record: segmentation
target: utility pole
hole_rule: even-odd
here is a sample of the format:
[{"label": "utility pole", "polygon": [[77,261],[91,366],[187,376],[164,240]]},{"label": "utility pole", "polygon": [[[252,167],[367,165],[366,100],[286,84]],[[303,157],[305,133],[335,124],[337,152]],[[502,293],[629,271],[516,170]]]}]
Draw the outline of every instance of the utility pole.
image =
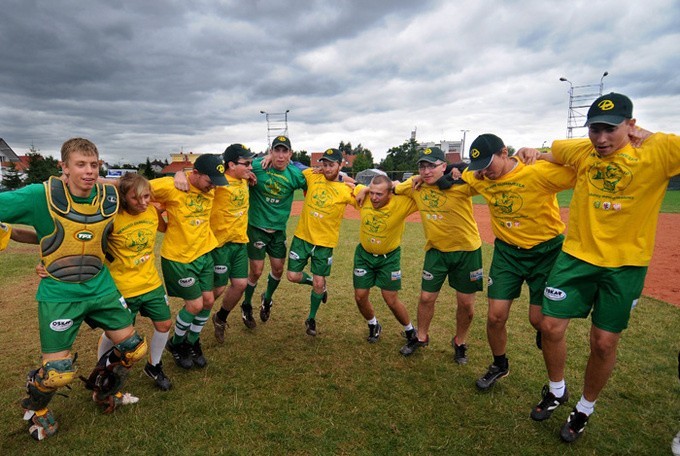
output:
[{"label": "utility pole", "polygon": [[465,149],[466,137],[466,133],[470,131],[471,130],[464,129],[459,130],[463,133],[463,136],[461,144],[461,159],[465,158]]}]

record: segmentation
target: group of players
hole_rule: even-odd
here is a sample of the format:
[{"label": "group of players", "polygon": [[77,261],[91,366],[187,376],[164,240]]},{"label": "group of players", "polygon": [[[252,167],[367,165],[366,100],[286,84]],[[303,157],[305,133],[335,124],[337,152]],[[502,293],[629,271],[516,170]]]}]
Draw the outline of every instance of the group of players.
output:
[{"label": "group of players", "polygon": [[[5,224],[0,232],[0,249],[9,237],[21,242],[40,242],[41,258],[38,300],[42,366],[29,373],[23,406],[31,435],[39,440],[54,434],[59,426],[48,405],[56,390],[74,380],[77,371],[70,349],[82,321],[104,330],[98,346],[99,361],[86,383],[106,413],[137,398],[120,393],[130,367],[150,352],[144,371],[163,391],[172,388],[160,359],[165,348],[182,369],[203,368],[207,363],[199,336],[208,320],[212,320],[216,340],[223,344],[228,315],[242,299],[241,318],[246,326],[254,329],[253,298],[267,255],[271,265],[265,291],[260,296],[259,317],[268,322],[288,256],[287,280],[310,287],[310,310],[304,325],[307,335],[317,336],[317,311],[328,298],[327,283],[346,205],[360,209],[360,234],[354,257],[353,280],[357,305],[368,326],[368,342],[378,342],[382,329],[369,298],[369,290],[377,285],[387,306],[404,329],[406,342],[399,352],[407,357],[428,344],[435,303],[446,278],[457,293],[456,331],[451,342],[457,364],[467,364],[467,341],[477,292],[483,290],[481,239],[473,216],[471,196],[481,193],[487,201],[496,238],[488,280],[487,336],[494,361],[475,384],[484,391],[509,374],[506,325],[511,305],[526,281],[530,291],[529,321],[537,332],[536,343],[543,353],[549,380],[530,415],[533,420],[545,420],[570,398],[564,379],[568,319],[592,316],[589,356],[582,395],[561,429],[561,439],[571,443],[582,434],[596,401],[613,370],[618,341],[641,294],[653,247],[658,214],[668,180],[680,171],[680,141],[676,135],[647,132],[636,127],[629,97],[611,92],[595,101],[587,114],[588,139],[554,141],[549,154],[525,148],[512,158],[500,137],[485,133],[470,144],[470,164],[462,174],[448,167],[444,153],[435,146],[421,151],[418,160],[419,175],[397,184],[385,176],[376,176],[368,186],[356,185],[340,173],[343,157],[338,149],[327,149],[317,171],[291,164],[292,146],[287,136],[276,137],[266,158],[258,158],[242,144],[231,144],[221,156],[208,154],[198,157],[192,171],[150,181],[130,173],[114,183],[98,183],[99,157],[95,144],[78,137],[65,142],[60,153],[63,177],[0,195],[0,221],[33,226],[35,234]],[[406,216],[419,211],[426,241],[416,329],[398,295],[401,284],[400,247]],[[286,245],[286,229],[295,190],[305,189],[305,200],[289,251]],[[566,240],[555,193],[574,187]],[[132,327],[137,312],[153,321],[154,333],[149,344]],[[165,287],[155,267],[154,247],[157,231],[165,231],[160,256]],[[184,300],[173,327],[166,293]],[[219,296],[223,297],[218,312],[210,312]]]}]

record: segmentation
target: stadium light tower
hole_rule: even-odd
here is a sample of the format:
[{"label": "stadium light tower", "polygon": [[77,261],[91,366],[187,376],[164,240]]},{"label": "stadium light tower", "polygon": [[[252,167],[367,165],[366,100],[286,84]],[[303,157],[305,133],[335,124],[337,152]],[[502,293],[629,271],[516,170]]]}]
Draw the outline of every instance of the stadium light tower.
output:
[{"label": "stadium light tower", "polygon": [[602,75],[599,84],[575,85],[565,77],[559,77],[560,82],[566,82],[570,85],[569,94],[569,105],[567,125],[567,138],[574,138],[574,129],[584,128],[584,124],[586,119],[587,110],[595,99],[602,95],[604,84],[603,80],[609,74],[606,70]]},{"label": "stadium light tower", "polygon": [[287,118],[290,111],[288,108],[285,112],[274,113],[270,113],[260,109],[260,113],[265,115],[265,117],[267,124],[267,140],[268,148],[271,148],[272,138],[281,135],[288,136],[288,122]]},{"label": "stadium light tower", "polygon": [[466,137],[466,133],[470,131],[471,130],[464,129],[459,130],[463,133],[463,136],[461,144],[461,158],[462,160],[465,156],[465,149]]}]

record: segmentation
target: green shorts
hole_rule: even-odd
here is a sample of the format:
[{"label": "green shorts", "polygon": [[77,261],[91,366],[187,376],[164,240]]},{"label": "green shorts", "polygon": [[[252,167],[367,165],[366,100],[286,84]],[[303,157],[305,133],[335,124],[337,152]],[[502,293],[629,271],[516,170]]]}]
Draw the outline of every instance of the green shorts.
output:
[{"label": "green shorts", "polygon": [[202,292],[212,291],[214,287],[213,282],[214,265],[210,251],[190,263],[182,263],[169,260],[165,258],[161,258],[161,264],[166,288],[169,296],[179,297],[185,300],[192,300],[201,297]]},{"label": "green shorts", "polygon": [[328,247],[316,246],[294,236],[289,254],[288,270],[292,272],[302,272],[311,257],[311,274],[326,277],[330,275],[333,256],[333,249]]},{"label": "green shorts", "polygon": [[133,319],[132,314],[128,308],[126,302],[119,292],[115,291],[102,297],[90,300],[71,302],[58,302],[38,301],[38,313],[41,347],[42,353],[54,353],[65,350],[70,350],[74,342],[79,329],[84,320],[91,326],[101,328],[105,330],[119,330],[132,325]]},{"label": "green shorts", "polygon": [[286,232],[281,230],[270,232],[266,231],[248,224],[247,233],[249,240],[247,247],[248,258],[255,260],[264,260],[267,254],[272,258],[285,259],[287,250],[286,239]]},{"label": "green shorts", "polygon": [[232,243],[228,242],[222,246],[214,249],[211,253],[214,264],[214,287],[219,287],[226,286],[230,278],[248,278],[248,257],[246,244],[242,243]]},{"label": "green shorts", "polygon": [[138,312],[143,316],[149,318],[154,322],[168,321],[171,317],[171,313],[168,298],[162,285],[151,291],[135,297],[126,298],[126,302],[134,319]]},{"label": "green shorts", "polygon": [[595,266],[561,251],[548,278],[544,294],[542,313],[549,316],[566,319],[571,318],[586,318],[592,310],[592,322],[597,328],[618,334],[627,328],[632,309],[636,306],[643,289],[647,267],[629,266],[610,268]]},{"label": "green shorts", "polygon": [[530,304],[541,305],[543,298],[543,292],[546,284],[546,280],[561,249],[564,238],[561,234],[554,238],[537,245],[530,249],[523,249],[506,243],[498,239],[495,240],[493,257],[487,284],[488,297],[492,299],[512,300],[518,298],[521,293],[522,285],[526,280],[530,293]]},{"label": "green shorts", "polygon": [[474,251],[442,252],[436,249],[431,249],[426,252],[423,269],[421,285],[422,290],[428,292],[439,292],[447,276],[451,287],[462,293],[468,294],[483,290],[483,276],[481,247]]},{"label": "green shorts", "polygon": [[355,289],[369,289],[375,285],[384,290],[397,291],[401,289],[401,279],[402,275],[400,267],[401,250],[399,247],[387,254],[379,255],[368,253],[359,243],[355,250],[353,270],[353,284]]}]

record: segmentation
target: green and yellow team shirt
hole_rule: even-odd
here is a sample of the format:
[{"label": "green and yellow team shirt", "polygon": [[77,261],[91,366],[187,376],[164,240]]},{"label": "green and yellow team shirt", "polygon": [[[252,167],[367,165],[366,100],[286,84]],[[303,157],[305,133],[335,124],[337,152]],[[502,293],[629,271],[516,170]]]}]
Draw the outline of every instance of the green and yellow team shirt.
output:
[{"label": "green and yellow team shirt", "polygon": [[414,200],[420,213],[426,240],[425,250],[436,249],[443,252],[464,251],[473,251],[481,247],[481,240],[476,222],[473,217],[470,187],[466,184],[462,185],[455,185],[446,190],[441,190],[437,186],[424,184],[417,191],[412,188],[412,177],[396,186],[395,193],[407,196]]},{"label": "green and yellow team shirt", "polygon": [[156,268],[154,250],[158,225],[158,216],[157,211],[153,205],[149,205],[146,211],[137,215],[133,215],[121,210],[115,217],[112,231],[108,237],[107,258],[106,263],[121,294],[126,298],[135,297],[154,290],[163,284]]},{"label": "green and yellow team shirt", "polygon": [[405,196],[399,195],[393,196],[387,204],[379,209],[374,209],[367,194],[360,211],[361,218],[360,233],[360,242],[363,248],[370,254],[383,255],[393,251],[401,245],[403,235],[405,227],[405,218],[418,210],[415,201]]},{"label": "green and yellow team shirt", "polygon": [[213,206],[210,217],[210,226],[216,238],[219,246],[221,246],[228,242],[237,243],[248,243],[248,238],[247,233],[249,198],[249,190],[248,181],[245,179],[234,178],[225,174],[229,185],[216,187],[214,191],[215,195]]},{"label": "green and yellow team shirt", "polygon": [[294,235],[299,238],[311,244],[325,247],[334,248],[338,243],[340,227],[345,209],[348,204],[358,207],[352,191],[346,184],[338,181],[328,181],[323,174],[314,174],[312,167],[303,171],[307,186],[307,191],[299,221]]},{"label": "green and yellow team shirt", "polygon": [[188,192],[181,191],[175,188],[172,176],[150,180],[155,200],[161,203],[165,206],[168,216],[167,227],[161,249],[161,256],[169,260],[186,264],[211,251],[218,245],[217,240],[210,227],[210,216],[214,198],[214,190],[205,193],[191,185]]},{"label": "green and yellow team shirt", "polygon": [[553,141],[552,154],[557,161],[574,167],[577,175],[573,197],[570,205],[569,226],[563,249],[566,253],[594,265],[604,267],[637,266],[648,266],[654,249],[658,213],[670,178],[680,172],[680,137],[672,134],[656,133],[645,140],[640,147],[634,148],[629,144],[608,157],[600,157],[588,139]]},{"label": "green and yellow team shirt", "polygon": [[462,177],[476,193],[480,194],[486,199],[489,209],[494,233],[497,238],[511,245],[525,249],[529,249],[553,238],[564,232],[565,226],[560,216],[556,193],[573,187],[575,182],[575,173],[572,168],[541,161],[529,167],[515,159],[515,168],[504,176],[495,180],[485,179],[479,180],[474,177],[474,172],[465,170]]},{"label": "green and yellow team shirt", "polygon": [[[54,221],[48,208],[44,184],[32,184],[17,190],[0,193],[0,219],[4,222],[32,226],[36,231],[39,240],[53,233],[55,229]],[[116,288],[108,267],[104,266],[98,274],[89,280],[79,283],[61,282],[51,277],[41,278],[38,287],[36,297],[37,301],[58,302],[68,302],[94,299],[116,292]],[[71,195],[74,201],[81,203],[92,203],[97,195],[95,187],[88,198],[81,198]],[[36,246],[36,254],[40,255],[40,248]]]},{"label": "green and yellow team shirt", "polygon": [[262,168],[262,158],[258,158],[253,163],[252,170],[257,179],[257,184],[250,189],[249,223],[259,229],[285,231],[293,202],[295,189],[306,189],[306,181],[300,169],[290,163],[282,172],[270,166],[267,170]]}]

